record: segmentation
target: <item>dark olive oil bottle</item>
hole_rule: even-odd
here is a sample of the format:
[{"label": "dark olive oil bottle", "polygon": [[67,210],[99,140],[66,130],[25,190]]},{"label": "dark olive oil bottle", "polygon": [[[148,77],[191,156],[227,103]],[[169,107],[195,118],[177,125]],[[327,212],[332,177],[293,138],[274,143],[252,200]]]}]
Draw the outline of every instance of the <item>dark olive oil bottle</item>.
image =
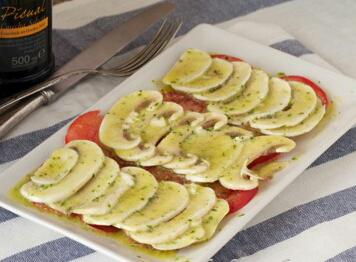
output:
[{"label": "dark olive oil bottle", "polygon": [[0,97],[3,98],[28,88],[32,85],[44,80],[52,73],[54,66],[54,58],[52,52],[52,0],[0,0]]}]

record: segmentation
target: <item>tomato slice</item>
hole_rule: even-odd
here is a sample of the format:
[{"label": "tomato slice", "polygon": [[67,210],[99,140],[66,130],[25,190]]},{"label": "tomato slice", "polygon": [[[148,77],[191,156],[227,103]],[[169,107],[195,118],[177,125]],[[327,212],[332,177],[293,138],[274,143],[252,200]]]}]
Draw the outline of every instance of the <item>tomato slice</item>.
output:
[{"label": "tomato slice", "polygon": [[287,76],[283,76],[282,78],[285,80],[291,81],[295,81],[303,83],[311,87],[314,91],[321,101],[323,105],[328,106],[329,102],[328,96],[327,95],[323,89],[318,85],[309,79],[305,77],[296,75],[291,75]]},{"label": "tomato slice", "polygon": [[200,101],[189,95],[181,92],[171,91],[167,92],[163,92],[163,100],[165,101],[174,102],[180,105],[187,111],[201,112],[205,112],[206,110],[207,105],[204,101]]},{"label": "tomato slice", "polygon": [[69,143],[70,141],[77,140],[89,140],[99,144],[98,134],[101,122],[102,122],[103,117],[98,109],[94,111],[90,111],[83,114],[76,118],[68,128],[67,133],[65,137],[65,143]]},{"label": "tomato slice", "polygon": [[218,183],[216,182],[217,183],[208,184],[215,192],[218,198],[220,198],[224,199],[228,202],[230,210],[229,209],[229,214],[233,213],[239,210],[249,203],[252,199],[257,193],[258,192],[258,188],[257,188],[250,190],[230,190],[225,188]]},{"label": "tomato slice", "polygon": [[98,230],[108,233],[115,233],[119,231],[120,229],[117,228],[113,226],[105,226],[101,225],[87,224],[90,226]]},{"label": "tomato slice", "polygon": [[259,157],[253,161],[248,165],[248,168],[252,168],[258,165],[268,162],[277,158],[280,154],[281,153],[273,152],[275,153],[270,153],[266,155],[263,155]]},{"label": "tomato slice", "polygon": [[227,55],[221,54],[214,54],[210,56],[213,58],[218,58],[226,60],[230,62],[243,61],[243,60],[237,57]]}]

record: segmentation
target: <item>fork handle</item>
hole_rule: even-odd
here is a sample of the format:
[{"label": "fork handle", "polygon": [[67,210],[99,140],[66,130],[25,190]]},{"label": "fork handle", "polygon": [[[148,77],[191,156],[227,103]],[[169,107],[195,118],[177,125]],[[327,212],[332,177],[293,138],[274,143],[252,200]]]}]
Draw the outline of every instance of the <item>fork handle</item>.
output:
[{"label": "fork handle", "polygon": [[9,113],[2,116],[0,128],[0,139],[4,137],[11,129],[17,125],[26,117],[34,111],[39,108],[46,103],[46,99],[45,96],[41,95],[36,95],[36,97],[31,99],[27,101],[21,101],[21,103],[17,104],[16,108],[15,109],[10,111]]},{"label": "fork handle", "polygon": [[79,69],[77,70],[68,72],[57,76],[51,79],[41,83],[12,97],[12,98],[8,99],[3,103],[0,106],[0,114],[1,114],[7,111],[17,104],[18,102],[35,94],[43,91],[61,82],[70,78],[75,77],[77,78],[76,81],[78,81],[83,77],[79,75],[93,73],[111,74],[112,75],[113,73],[109,71],[102,70],[88,69]]}]

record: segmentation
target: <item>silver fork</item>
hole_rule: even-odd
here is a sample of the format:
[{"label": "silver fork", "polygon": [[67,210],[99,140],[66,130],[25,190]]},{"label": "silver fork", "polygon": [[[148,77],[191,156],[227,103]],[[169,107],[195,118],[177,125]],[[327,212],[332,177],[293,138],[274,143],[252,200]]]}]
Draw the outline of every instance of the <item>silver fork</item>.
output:
[{"label": "silver fork", "polygon": [[126,77],[132,74],[164,50],[170,42],[175,36],[179,30],[182,24],[180,21],[170,21],[164,20],[161,26],[153,38],[144,48],[131,58],[125,61],[117,66],[110,69],[79,69],[67,72],[52,78],[14,96],[8,99],[0,105],[0,115],[10,109],[22,100],[35,94],[40,93],[46,97],[47,104],[53,101],[52,97],[56,97],[53,92],[48,92],[51,87],[63,81],[75,76],[83,74],[98,74],[119,77]]}]

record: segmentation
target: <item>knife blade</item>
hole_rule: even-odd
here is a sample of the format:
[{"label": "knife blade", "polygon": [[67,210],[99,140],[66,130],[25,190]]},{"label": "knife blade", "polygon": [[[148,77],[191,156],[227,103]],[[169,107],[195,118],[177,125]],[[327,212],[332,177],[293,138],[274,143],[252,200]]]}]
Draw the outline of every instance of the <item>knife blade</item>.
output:
[{"label": "knife blade", "polygon": [[[169,2],[163,2],[150,6],[132,18],[123,23],[87,48],[55,72],[54,76],[62,74],[66,72],[80,68],[90,68],[95,69],[101,66],[131,42],[147,30],[153,24],[170,13],[174,9],[175,5]],[[56,99],[88,74],[82,74],[67,80],[51,88],[33,96],[17,104],[12,112],[15,112],[7,118],[2,120],[0,126],[0,138],[4,137],[9,131],[31,113],[40,107]]]}]

